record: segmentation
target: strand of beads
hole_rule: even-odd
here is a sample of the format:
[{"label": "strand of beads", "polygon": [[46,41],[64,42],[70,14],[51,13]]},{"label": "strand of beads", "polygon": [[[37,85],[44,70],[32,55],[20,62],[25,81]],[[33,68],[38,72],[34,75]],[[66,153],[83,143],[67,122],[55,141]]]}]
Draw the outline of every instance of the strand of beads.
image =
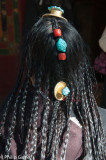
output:
[{"label": "strand of beads", "polygon": [[[54,29],[53,32],[55,38],[57,38],[56,46],[58,53],[58,60],[65,61],[66,59],[66,51],[67,45],[66,41],[62,38],[62,34],[61,29]],[[57,100],[61,101],[65,99],[68,95],[70,92],[70,90],[67,86],[65,82],[61,81],[57,83],[54,89],[54,95]]]},{"label": "strand of beads", "polygon": [[58,59],[61,60],[66,60],[66,52],[67,44],[65,40],[63,39],[62,39],[61,35],[62,37],[61,29],[55,29],[53,30],[54,36],[55,38],[59,38],[58,39],[56,43],[56,45],[58,53]]}]

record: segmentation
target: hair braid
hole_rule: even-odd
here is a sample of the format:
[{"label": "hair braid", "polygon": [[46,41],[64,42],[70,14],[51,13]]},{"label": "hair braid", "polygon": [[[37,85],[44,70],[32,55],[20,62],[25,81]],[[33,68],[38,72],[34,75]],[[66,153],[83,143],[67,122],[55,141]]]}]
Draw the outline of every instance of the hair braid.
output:
[{"label": "hair braid", "polygon": [[[36,137],[34,146],[36,147],[37,141],[37,126],[38,112],[38,99],[39,89],[41,82],[41,75],[40,72],[37,78],[36,77],[35,92],[33,96],[33,100],[32,104],[31,113],[28,126],[28,130],[25,142],[25,148],[22,154],[26,156],[28,155],[29,149],[30,140],[32,129],[34,129],[34,132],[36,129],[35,135]],[[37,125],[34,127],[36,128],[32,128],[33,124],[34,126],[33,122]],[[32,150],[31,153],[33,150],[32,148]]]},{"label": "hair braid", "polygon": [[0,113],[0,120],[2,123],[0,125],[0,134],[2,134],[2,128],[4,125],[6,117],[8,110],[10,107],[11,105],[12,107],[11,103],[14,101],[17,91],[19,88],[22,78],[24,69],[25,61],[26,54],[23,54],[23,56],[21,62],[20,71],[17,78],[16,84],[13,90],[4,102],[0,107],[1,112]]},{"label": "hair braid", "polygon": [[84,113],[81,102],[79,102],[79,97],[80,93],[79,95],[80,92],[78,88],[77,88],[75,92],[74,93],[75,100],[73,108],[74,113],[77,115],[77,114],[79,115],[75,117],[78,117],[79,121],[82,126],[82,140],[83,154],[86,155],[86,151],[85,153],[86,150],[86,146],[85,143],[86,143],[85,139],[86,127],[85,119],[84,115],[83,117]]},{"label": "hair braid", "polygon": [[16,120],[17,108],[19,100],[21,97],[20,97],[23,92],[24,94],[24,90],[25,88],[27,83],[27,79],[26,79],[21,90],[20,91],[20,92],[17,98],[16,97],[16,101],[13,107],[13,109],[11,119],[9,123],[11,123],[9,127],[8,125],[8,133],[6,137],[6,142],[5,151],[4,155],[8,155],[9,156],[10,149],[11,141],[12,140],[15,127],[16,123]]},{"label": "hair braid", "polygon": [[25,126],[23,125],[25,125],[24,116],[25,112],[26,102],[28,92],[29,82],[30,82],[29,78],[28,78],[25,90],[24,89],[24,93],[22,97],[21,104],[19,104],[19,113],[18,117],[19,115],[18,119],[21,133],[21,141],[23,141],[23,137],[24,135],[23,134],[23,130]]},{"label": "hair braid", "polygon": [[[98,154],[99,149],[97,144],[98,142],[97,143],[98,139],[97,137],[98,131],[98,127],[100,127],[100,124],[98,122],[101,120],[98,120],[97,115],[98,117],[97,105],[94,101],[94,99],[92,99],[91,92],[93,95],[92,90],[92,85],[91,78],[89,76],[89,71],[85,69],[88,69],[88,66],[84,67],[83,66],[81,70],[83,70],[83,67],[86,71],[86,72],[84,71],[80,73],[83,73],[81,77],[84,77],[82,82],[82,79],[80,82],[83,87],[81,94],[82,103],[84,111],[86,115],[83,116],[87,116],[86,117],[84,121],[86,120],[85,125],[86,123],[86,128],[84,129],[88,131],[87,132],[88,136],[87,136],[89,139],[89,143],[91,147],[92,148],[88,147],[90,152],[91,149],[91,156],[92,154],[93,158],[95,158],[99,156]],[[86,84],[86,78],[88,81],[87,87]],[[89,104],[90,102],[91,106],[89,108]],[[88,142],[85,142],[85,146],[87,143]],[[88,149],[85,147],[87,152]],[[102,152],[103,154],[103,150],[102,148]],[[85,104],[85,105],[83,104],[84,102]],[[86,90],[85,88],[86,85]],[[84,137],[86,137],[85,135]],[[102,144],[101,146],[103,146]],[[99,143],[100,145],[100,142]]]},{"label": "hair braid", "polygon": [[[78,101],[78,95],[76,96],[77,100],[76,99],[76,108],[77,106],[76,111],[78,112],[82,125],[83,133],[85,134],[83,138],[85,139],[84,141],[84,145],[83,143],[85,150],[83,151],[86,151],[84,155],[86,155],[89,147],[89,150],[91,150],[91,155],[93,155],[94,150],[97,150],[95,145],[95,141],[93,137],[95,136],[92,136],[96,134],[94,128],[94,124],[92,123],[93,121],[93,117],[90,111],[89,104],[88,106],[89,101],[87,100],[89,100],[87,95],[88,91],[85,89],[85,85],[84,80],[86,78],[81,78],[84,79],[80,81],[80,82],[83,87],[81,91],[79,91],[81,92],[77,91],[77,94],[79,94],[81,99],[80,98],[81,102],[78,103],[77,101]],[[83,72],[80,73],[81,77],[84,77],[83,73],[82,75]],[[79,103],[82,103],[83,108],[79,106],[82,105]],[[92,147],[93,145],[94,149]],[[85,138],[86,136],[86,140]],[[88,146],[89,145],[91,146]]]},{"label": "hair braid", "polygon": [[[83,94],[82,92],[82,101],[84,108],[85,116],[86,130],[87,131],[86,134],[86,142],[87,150],[85,151],[88,151],[89,156],[92,157],[92,152],[93,154],[92,147],[91,143],[92,145],[91,141],[92,131],[93,125],[90,123],[92,123],[91,116],[89,112],[89,108],[86,98],[85,94],[86,96],[86,92],[85,90]],[[91,124],[92,127],[90,127]],[[89,147],[89,151],[88,149]]]},{"label": "hair braid", "polygon": [[[86,134],[85,139],[86,145],[85,143],[86,149],[85,149],[87,153],[88,151],[88,154],[91,158],[92,156],[92,147],[91,143],[92,145],[91,140],[91,135],[90,134],[92,133],[89,133],[93,131],[89,129],[92,129],[90,127],[90,123],[92,123],[91,119],[90,121],[91,117],[91,114],[89,112],[89,108],[87,99],[85,85],[85,81],[83,80],[85,80],[83,75],[83,71],[81,76],[82,76],[82,78],[81,82],[80,82],[83,87],[81,93],[81,100],[83,107],[83,111],[85,114],[84,113],[85,119],[85,123],[86,127],[85,134]],[[81,69],[83,70],[83,68]],[[88,149],[89,147],[89,151]]]},{"label": "hair braid", "polygon": [[[89,85],[88,92],[87,92],[89,96],[88,99],[89,100],[91,105],[93,106],[89,107],[90,111],[89,109],[89,113],[91,113],[92,119],[91,121],[94,123],[92,124],[91,129],[94,131],[91,131],[92,135],[93,146],[94,150],[93,152],[94,152],[95,157],[100,157],[100,159],[104,158],[104,156],[102,158],[102,154],[104,155],[103,148],[104,144],[103,146],[104,135],[101,121],[97,108],[97,104],[93,95],[92,90],[92,85],[91,78],[87,78],[89,77],[89,73],[87,65],[86,68],[85,66],[87,72],[85,72],[86,76],[86,77],[88,80]],[[97,144],[98,142],[98,146]]]},{"label": "hair braid", "polygon": [[[102,122],[100,116],[99,114],[98,116],[98,112],[96,107],[95,109],[93,106],[94,110],[92,109],[94,113],[97,113],[97,117],[98,117],[97,121],[95,122],[95,126],[96,134],[94,135],[96,139],[97,138],[99,140],[98,143],[97,148],[98,146],[98,152],[100,155],[101,157],[102,155],[101,159],[104,159],[106,155],[105,150],[106,143],[105,138],[104,132],[103,131]],[[94,101],[94,96],[92,92],[91,95],[90,102],[92,102],[93,105],[91,106],[95,105],[96,103],[95,101],[95,104],[93,104],[93,103],[95,100]],[[97,134],[98,132],[98,136]]]},{"label": "hair braid", "polygon": [[47,137],[48,123],[48,117],[50,109],[50,102],[48,101],[46,101],[45,108],[46,106],[43,117],[42,131],[42,141],[41,154],[41,160],[45,160],[46,157],[45,153],[46,155],[46,151],[47,147],[46,149],[47,145]]},{"label": "hair braid", "polygon": [[[33,119],[32,128],[31,138],[32,137],[31,143],[30,146],[31,144],[30,153],[30,158],[33,160],[35,159],[35,156],[37,148],[37,126],[38,112],[38,106],[39,104],[38,99],[36,96],[34,103],[33,101],[34,105],[35,106],[36,106],[35,110],[34,111],[35,115],[33,115]],[[36,93],[38,94],[37,91]]]},{"label": "hair braid", "polygon": [[57,113],[60,105],[60,102],[56,100],[54,103],[54,107],[51,120],[50,125],[49,131],[48,144],[48,151],[50,151],[50,147],[53,136],[53,135],[55,128],[55,122],[57,117]]},{"label": "hair braid", "polygon": [[53,138],[54,136],[52,143],[52,150],[51,148],[52,155],[51,159],[54,159],[52,160],[56,159],[57,155],[58,156],[60,142],[64,127],[65,127],[66,123],[66,119],[64,115],[61,110],[61,107],[58,112],[58,118],[56,119],[56,123],[55,132]]},{"label": "hair braid", "polygon": [[[66,152],[67,145],[68,143],[69,136],[70,126],[71,128],[70,123],[70,119],[73,106],[73,98],[71,94],[71,101],[69,106],[67,106],[69,111],[69,114],[67,122],[67,127],[65,135],[65,137],[62,148],[61,154],[61,158],[59,159],[64,160],[65,160]],[[73,94],[73,91],[72,92]],[[69,96],[70,96],[70,95],[69,94]]]},{"label": "hair braid", "polygon": [[[56,118],[55,131],[53,137],[52,147],[52,151],[51,160],[56,160],[56,153],[57,155],[58,150],[58,146],[56,145],[57,141],[58,132],[58,128],[56,127],[58,127],[57,122],[58,124],[58,120]],[[56,151],[57,148],[57,152]]]}]

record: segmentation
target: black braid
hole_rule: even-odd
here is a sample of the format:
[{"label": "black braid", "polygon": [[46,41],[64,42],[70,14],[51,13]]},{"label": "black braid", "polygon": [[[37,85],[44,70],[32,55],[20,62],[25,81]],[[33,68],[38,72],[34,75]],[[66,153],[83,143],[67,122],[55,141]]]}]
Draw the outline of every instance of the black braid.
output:
[{"label": "black braid", "polygon": [[50,125],[49,131],[48,144],[48,151],[50,147],[50,146],[52,142],[51,143],[53,136],[53,135],[55,128],[55,122],[57,117],[57,113],[59,108],[60,102],[56,101],[55,103],[54,101],[54,107],[51,120]]},{"label": "black braid", "polygon": [[[64,160],[65,160],[66,150],[68,142],[69,137],[70,125],[70,119],[72,111],[73,105],[73,99],[72,94],[67,97],[72,97],[70,98],[72,99],[69,98],[69,104],[67,104],[68,112],[69,114],[67,122],[67,126],[66,130],[65,137],[62,148],[61,155],[61,159]],[[72,92],[73,94],[73,89]]]},{"label": "black braid", "polygon": [[28,78],[26,86],[24,91],[22,95],[20,96],[22,97],[19,104],[18,103],[19,108],[18,106],[17,116],[17,120],[19,125],[20,131],[20,135],[22,143],[24,140],[24,129],[26,124],[25,119],[25,112],[27,99],[29,84],[30,86],[30,82],[29,78]]},{"label": "black braid", "polygon": [[45,111],[43,117],[44,115],[43,119],[42,130],[42,141],[41,154],[41,159],[44,160],[45,160],[46,156],[46,152],[47,148],[46,150],[47,144],[47,138],[48,124],[48,117],[50,109],[50,102],[48,101],[47,100],[45,104],[46,106]]},{"label": "black braid", "polygon": [[8,129],[8,134],[4,136],[6,136],[6,138],[5,153],[3,154],[9,156],[10,152],[10,149],[11,141],[13,137],[13,133],[15,128],[16,122],[16,120],[17,108],[20,97],[20,96],[22,93],[23,92],[24,94],[24,89],[25,89],[27,82],[27,78],[26,81],[25,81],[21,90],[17,98],[16,97],[16,101],[14,105],[12,113],[10,123],[9,121],[10,125],[9,127],[8,125],[7,131]]},{"label": "black braid", "polygon": [[7,112],[8,112],[9,106],[12,106],[10,105],[14,102],[13,101],[15,98],[17,92],[21,83],[22,78],[24,69],[25,65],[24,67],[25,63],[25,59],[27,54],[27,52],[25,52],[22,57],[20,68],[20,69],[17,79],[16,84],[13,90],[6,99],[0,107],[0,111],[1,109],[0,114],[0,120],[2,123],[0,125],[0,133],[1,135],[1,131],[3,126],[4,125]]},{"label": "black braid", "polygon": [[[32,149],[34,148],[31,149],[32,155],[30,156],[34,156],[36,152],[37,137],[37,126],[38,112],[38,103],[39,89],[41,81],[41,74],[39,74],[37,80],[36,78],[35,92],[33,98],[32,106],[31,111],[31,113],[28,126],[28,130],[25,142],[25,149],[23,153],[23,155],[27,156],[28,154],[28,146],[30,142],[31,130],[34,131],[31,129],[34,129],[35,134],[35,136],[31,138],[36,138],[34,139],[35,143],[34,144],[35,150]],[[33,127],[34,124],[34,128]]]},{"label": "black braid", "polygon": [[55,159],[56,159],[56,158],[58,155],[59,149],[61,145],[60,144],[61,137],[60,139],[61,135],[62,136],[64,128],[66,125],[66,117],[65,117],[63,112],[62,112],[61,108],[59,108],[56,121],[55,126],[56,126],[55,129],[53,138],[52,142],[51,153],[52,157],[50,158]]}]

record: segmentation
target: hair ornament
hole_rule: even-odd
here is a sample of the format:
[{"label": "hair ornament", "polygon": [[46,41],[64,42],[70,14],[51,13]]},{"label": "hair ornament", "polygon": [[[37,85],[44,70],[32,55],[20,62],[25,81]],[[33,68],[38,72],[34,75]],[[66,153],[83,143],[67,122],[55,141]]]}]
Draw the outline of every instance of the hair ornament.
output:
[{"label": "hair ornament", "polygon": [[55,38],[59,38],[58,39],[56,43],[57,51],[59,52],[58,55],[58,59],[63,61],[66,60],[66,52],[65,54],[67,46],[67,45],[66,41],[61,38],[62,34],[61,29],[54,29],[53,32]]},{"label": "hair ornament", "polygon": [[59,53],[58,56],[58,60],[64,60],[62,61],[66,60],[66,53]]},{"label": "hair ornament", "polygon": [[65,99],[67,97],[65,96],[69,96],[67,95],[71,92],[70,91],[65,82],[61,81],[57,83],[54,89],[54,95],[57,100],[61,101]]},{"label": "hair ornament", "polygon": [[64,10],[59,7],[55,6],[48,7],[48,10],[51,11],[51,10],[54,9],[61,11],[63,14],[64,12]]},{"label": "hair ornament", "polygon": [[67,95],[71,92],[70,91],[68,87],[64,87],[66,88],[63,88],[62,93],[64,96],[69,96]]},{"label": "hair ornament", "polygon": [[67,21],[68,20],[61,15],[64,13],[64,10],[59,7],[55,6],[50,6],[52,7],[48,7],[48,9],[50,13],[47,13],[42,16],[42,17],[49,16],[53,16],[61,18]]},{"label": "hair ornament", "polygon": [[61,37],[62,36],[61,29],[55,29],[53,30],[54,36],[54,37],[58,38],[56,37]]},{"label": "hair ornament", "polygon": [[56,44],[57,48],[58,51],[66,53],[64,52],[66,52],[67,44],[62,38],[59,38]]}]

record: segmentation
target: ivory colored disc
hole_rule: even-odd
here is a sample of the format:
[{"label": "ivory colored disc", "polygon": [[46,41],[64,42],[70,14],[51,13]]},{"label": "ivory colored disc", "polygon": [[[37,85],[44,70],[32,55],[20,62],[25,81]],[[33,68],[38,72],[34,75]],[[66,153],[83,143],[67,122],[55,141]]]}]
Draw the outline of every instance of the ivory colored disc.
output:
[{"label": "ivory colored disc", "polygon": [[65,97],[62,93],[62,89],[66,87],[66,83],[62,81],[61,81],[57,83],[54,89],[54,95],[57,100],[62,101]]}]

